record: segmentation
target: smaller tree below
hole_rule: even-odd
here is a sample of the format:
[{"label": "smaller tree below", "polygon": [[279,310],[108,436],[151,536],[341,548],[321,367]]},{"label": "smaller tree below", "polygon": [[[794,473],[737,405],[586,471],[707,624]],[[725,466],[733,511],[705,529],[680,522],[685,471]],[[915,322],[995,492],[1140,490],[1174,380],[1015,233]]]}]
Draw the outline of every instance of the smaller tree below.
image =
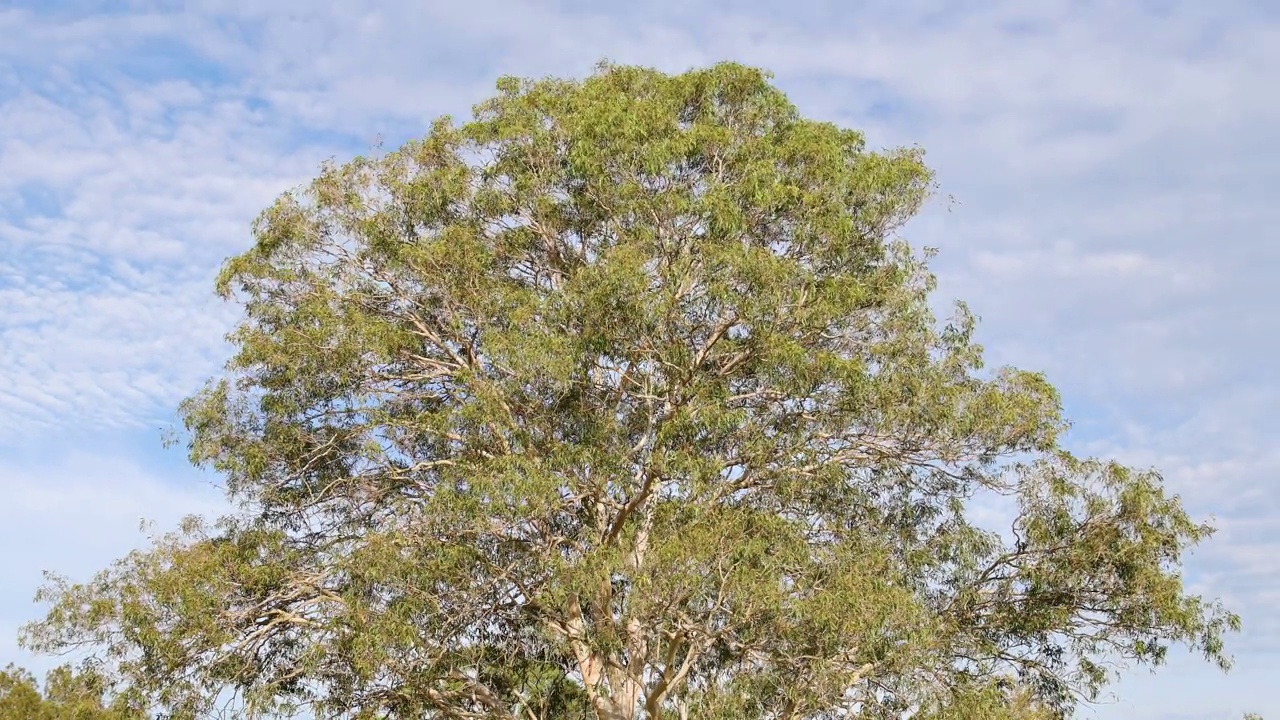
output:
[{"label": "smaller tree below", "polygon": [[77,670],[65,664],[46,674],[43,692],[30,672],[9,663],[0,673],[0,720],[141,720],[147,717],[142,711],[128,707],[124,698],[109,695],[107,681],[90,665]]}]

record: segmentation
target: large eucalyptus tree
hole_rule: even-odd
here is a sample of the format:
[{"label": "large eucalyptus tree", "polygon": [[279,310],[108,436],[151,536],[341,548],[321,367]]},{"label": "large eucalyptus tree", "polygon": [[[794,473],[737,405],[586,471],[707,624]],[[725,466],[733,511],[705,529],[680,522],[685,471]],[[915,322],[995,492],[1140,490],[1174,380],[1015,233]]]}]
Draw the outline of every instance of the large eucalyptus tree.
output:
[{"label": "large eucalyptus tree", "polygon": [[[1239,624],[1232,614],[1183,590],[1181,554],[1210,533],[1165,492],[1158,474],[1070,456],[1059,444],[1065,425],[1056,391],[1039,373],[984,369],[964,305],[944,325],[930,313],[928,259],[895,236],[933,189],[918,150],[869,151],[861,133],[804,118],[760,70],[725,64],[677,75],[605,64],[586,80],[505,80],[467,123],[439,120],[425,137],[382,156],[328,165],[310,186],[282,196],[255,223],[255,246],[227,263],[217,288],[245,306],[227,373],[183,406],[193,461],[221,473],[241,512],[212,526],[194,522],[81,585],[57,580],[44,590],[51,612],[24,635],[34,649],[97,646],[136,699],[193,718],[233,690],[254,714],[302,708],[323,717],[454,718],[899,718],[1055,718],[1106,684],[1111,662],[1160,663],[1171,644],[1186,644],[1225,666],[1222,635]],[[965,507],[985,495],[1009,501],[1011,527],[980,527]]]}]

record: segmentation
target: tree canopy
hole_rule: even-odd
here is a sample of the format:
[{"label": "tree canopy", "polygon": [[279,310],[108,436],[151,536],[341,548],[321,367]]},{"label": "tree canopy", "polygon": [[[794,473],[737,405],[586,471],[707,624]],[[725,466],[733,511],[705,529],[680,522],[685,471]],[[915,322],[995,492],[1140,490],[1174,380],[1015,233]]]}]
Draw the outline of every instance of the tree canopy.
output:
[{"label": "tree canopy", "polygon": [[[1060,396],[1040,373],[984,368],[973,316],[962,303],[942,322],[930,310],[929,252],[913,249],[896,233],[933,191],[933,177],[918,149],[869,150],[862,133],[803,117],[763,71],[728,63],[675,75],[606,63],[584,80],[504,78],[466,123],[442,117],[425,136],[386,154],[327,164],[312,184],[281,196],[254,224],[254,246],[226,263],[216,288],[244,306],[227,371],[181,407],[193,462],[219,472],[239,511],[216,522],[192,521],[83,584],[55,578],[42,592],[50,613],[24,630],[27,646],[43,651],[96,647],[129,698],[193,719],[233,692],[249,717],[303,709],[320,717],[561,719],[782,718],[1059,718],[1107,685],[1118,663],[1158,665],[1180,643],[1226,668],[1223,635],[1239,627],[1236,616],[1183,588],[1182,554],[1212,533],[1166,491],[1157,472],[1067,453]],[[999,499],[1012,508],[1008,527],[979,524],[973,505]]]},{"label": "tree canopy", "polygon": [[48,672],[42,689],[30,672],[10,664],[0,672],[0,720],[148,720],[144,713],[110,697],[108,680],[91,665],[76,669],[66,664]]}]

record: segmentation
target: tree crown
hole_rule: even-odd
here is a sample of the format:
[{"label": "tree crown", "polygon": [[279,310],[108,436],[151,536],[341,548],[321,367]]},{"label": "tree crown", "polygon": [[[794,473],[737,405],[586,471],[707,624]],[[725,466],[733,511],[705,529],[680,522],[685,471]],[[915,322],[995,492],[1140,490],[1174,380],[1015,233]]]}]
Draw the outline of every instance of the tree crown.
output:
[{"label": "tree crown", "polygon": [[[933,180],[918,149],[870,152],[861,133],[804,118],[760,70],[724,64],[678,75],[606,64],[584,81],[504,79],[468,123],[439,119],[426,136],[384,156],[328,165],[310,186],[284,195],[255,222],[255,246],[227,262],[217,289],[245,306],[228,372],[182,406],[193,460],[220,472],[243,511],[211,527],[195,522],[82,585],[57,580],[44,592],[52,611],[25,636],[34,648],[99,643],[133,689],[183,717],[199,714],[223,689],[234,688],[255,713],[306,705],[325,716],[466,718],[767,718],[898,717],[1055,717],[1105,684],[1110,660],[1160,663],[1171,642],[1189,644],[1224,666],[1222,635],[1239,621],[1216,605],[1185,593],[1178,573],[1182,551],[1210,534],[1165,493],[1158,474],[1065,453],[1060,397],[1042,375],[1008,368],[986,373],[965,306],[940,327],[927,302],[935,284],[922,255],[895,236],[931,192]],[[966,505],[981,492],[1011,497],[1018,511],[1005,535],[974,523]]]}]

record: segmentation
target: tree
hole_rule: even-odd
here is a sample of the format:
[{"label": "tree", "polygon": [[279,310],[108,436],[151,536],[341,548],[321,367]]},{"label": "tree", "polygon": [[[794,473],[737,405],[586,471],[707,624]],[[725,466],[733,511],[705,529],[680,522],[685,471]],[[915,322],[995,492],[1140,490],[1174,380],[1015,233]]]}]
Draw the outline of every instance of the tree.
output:
[{"label": "tree", "polygon": [[[864,718],[1061,717],[1108,682],[1115,662],[1159,665],[1171,644],[1190,646],[1225,668],[1223,637],[1239,620],[1216,603],[1186,593],[1179,575],[1182,552],[1211,534],[1166,493],[1158,473],[1070,455],[1059,442],[1066,425],[1056,390],[1039,374],[1008,368],[987,372],[964,304],[944,326],[930,313],[928,260],[895,235],[934,188],[919,150],[869,151],[861,133],[803,118],[760,70],[724,64],[676,75],[606,64],[584,81],[504,79],[468,123],[439,119],[426,136],[384,156],[327,164],[312,185],[283,195],[254,223],[255,246],[227,262],[216,287],[245,306],[227,372],[182,406],[193,462],[220,472],[240,512],[211,525],[196,520],[82,585],[56,578],[42,592],[51,612],[24,632],[27,646],[46,651],[95,645],[131,690],[182,717],[198,717],[221,692],[236,691],[249,715],[306,707],[324,717],[467,718]],[[975,523],[966,507],[981,496],[1006,497],[1018,510],[1005,535]]]},{"label": "tree", "polygon": [[49,672],[45,680],[43,694],[32,674],[10,663],[0,674],[0,720],[143,720],[147,716],[116,698],[109,699],[109,682],[90,664],[77,670],[65,664]]}]

